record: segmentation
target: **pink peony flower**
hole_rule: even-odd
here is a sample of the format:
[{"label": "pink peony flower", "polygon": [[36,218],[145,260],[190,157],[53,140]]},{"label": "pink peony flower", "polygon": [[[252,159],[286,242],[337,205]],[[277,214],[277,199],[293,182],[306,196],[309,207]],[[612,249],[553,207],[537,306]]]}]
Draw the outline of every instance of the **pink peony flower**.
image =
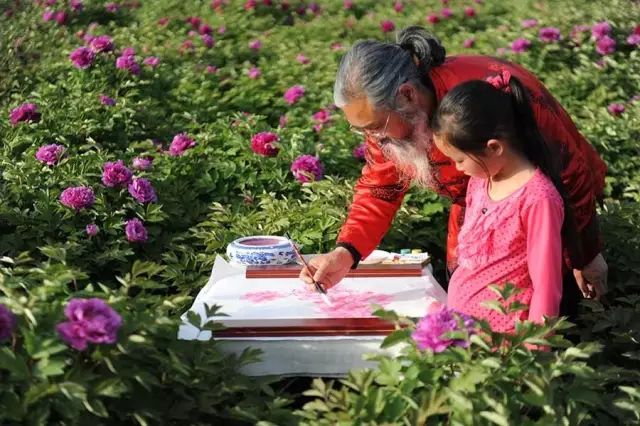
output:
[{"label": "pink peony flower", "polygon": [[211,48],[214,46],[215,42],[215,41],[211,35],[209,34],[203,34],[201,37],[201,39],[203,43],[207,48]]},{"label": "pink peony flower", "polygon": [[205,72],[209,74],[214,74],[217,72],[218,68],[214,65],[207,65],[206,69],[205,67]]},{"label": "pink peony flower", "polygon": [[13,109],[10,113],[10,121],[12,126],[16,126],[19,122],[29,122],[36,123],[40,121],[41,115],[38,111],[37,105],[32,103],[25,103]]},{"label": "pink peony flower", "polygon": [[122,319],[118,313],[105,302],[99,298],[83,299],[75,298],[70,300],[65,309],[65,315],[68,320],[57,325],[56,329],[61,338],[74,349],[81,351],[87,350],[88,343],[103,344],[114,344],[117,340],[117,333],[122,324]]},{"label": "pink peony flower", "polygon": [[475,42],[475,38],[471,37],[472,38],[465,39],[463,43],[463,47],[467,48],[471,48],[474,46]]},{"label": "pink peony flower", "polygon": [[619,103],[611,103],[607,108],[608,112],[612,115],[617,117],[621,115],[625,110],[625,106],[623,104]]},{"label": "pink peony flower", "polygon": [[44,22],[48,22],[53,20],[55,17],[55,11],[54,11],[50,9],[46,9],[43,13],[42,15],[42,19]]},{"label": "pink peony flower", "polygon": [[293,162],[290,169],[297,180],[302,183],[316,181],[322,179],[324,174],[324,167],[319,158],[312,155],[300,155]]},{"label": "pink peony flower", "polygon": [[389,20],[383,20],[380,25],[383,32],[386,33],[391,32],[395,30],[395,25],[393,21]]},{"label": "pink peony flower", "polygon": [[260,40],[256,39],[252,40],[251,40],[248,45],[250,49],[256,50],[256,51],[261,49],[262,45],[262,43]]},{"label": "pink peony flower", "polygon": [[211,35],[213,33],[213,29],[210,25],[206,24],[201,24],[198,30],[199,34],[202,35],[207,34]]},{"label": "pink peony flower", "polygon": [[184,133],[180,133],[182,134],[175,135],[171,143],[169,151],[169,155],[174,156],[181,156],[188,150],[192,148],[196,145],[196,142],[188,137],[188,135]]},{"label": "pink peony flower", "polygon": [[511,47],[512,51],[516,53],[523,53],[527,51],[531,46],[531,42],[528,40],[524,38],[519,38],[512,42]]},{"label": "pink peony flower", "polygon": [[133,198],[139,202],[143,204],[149,203],[157,201],[157,196],[153,187],[150,181],[144,178],[134,178],[128,186],[128,191]]},{"label": "pink peony flower", "polygon": [[99,228],[97,225],[93,224],[88,224],[85,229],[86,234],[89,236],[95,236],[99,232]]},{"label": "pink peony flower", "polygon": [[294,85],[287,90],[283,96],[286,102],[290,105],[294,104],[304,95],[305,91],[304,87],[301,85]]},{"label": "pink peony flower", "polygon": [[63,11],[58,11],[57,13],[56,11],[54,18],[58,25],[65,25],[68,19],[68,15],[67,12]]},{"label": "pink peony flower", "polygon": [[71,52],[70,56],[69,56],[75,67],[79,69],[85,69],[89,67],[93,64],[95,57],[95,53],[90,49],[86,47],[80,47]]},{"label": "pink peony flower", "polygon": [[522,21],[521,22],[521,26],[526,29],[531,28],[532,28],[538,25],[538,20],[536,19],[526,19]]},{"label": "pink peony flower", "polygon": [[133,168],[137,170],[146,171],[151,169],[153,165],[153,158],[149,157],[135,157],[132,162],[132,164]]},{"label": "pink peony flower", "polygon": [[596,50],[599,54],[605,56],[614,53],[616,49],[616,41],[608,36],[605,35],[596,41]]},{"label": "pink peony flower", "polygon": [[58,163],[62,157],[66,149],[62,145],[54,144],[48,144],[40,147],[35,154],[35,158],[39,161],[49,166],[52,166]]},{"label": "pink peony flower", "polygon": [[393,7],[394,10],[399,13],[403,11],[404,7],[404,5],[402,1],[398,0],[394,2]]},{"label": "pink peony flower", "polygon": [[277,155],[280,149],[274,144],[279,140],[278,136],[274,133],[270,132],[260,132],[253,136],[251,140],[251,147],[253,151],[257,154],[267,157],[273,157]]},{"label": "pink peony flower", "polygon": [[89,46],[93,52],[99,53],[100,52],[107,52],[112,51],[114,47],[112,38],[106,35],[100,35],[102,36],[93,37],[89,43]]},{"label": "pink peony flower", "polygon": [[636,46],[640,45],[640,34],[636,34],[634,33],[630,35],[629,35],[627,39],[627,43],[630,45]]},{"label": "pink peony flower", "polygon": [[150,57],[146,57],[143,61],[143,64],[151,67],[154,68],[158,66],[160,62],[160,60],[158,57],[152,56],[148,56]]},{"label": "pink peony flower", "polygon": [[468,347],[470,342],[466,339],[454,339],[446,336],[447,333],[460,331],[464,332],[469,336],[474,334],[475,321],[468,315],[443,307],[441,310],[428,314],[419,320],[415,330],[411,335],[419,350],[428,350],[437,353],[442,352],[450,346]]},{"label": "pink peony flower", "polygon": [[279,117],[279,128],[283,128],[287,125],[288,119],[289,118],[285,115],[283,115]]},{"label": "pink peony flower", "polygon": [[540,40],[546,43],[557,41],[561,38],[561,34],[559,29],[554,27],[545,27],[540,29],[539,36]]},{"label": "pink peony flower", "polygon": [[472,7],[467,6],[467,7],[464,8],[464,12],[466,17],[472,17],[476,16],[476,10]]},{"label": "pink peony flower", "polygon": [[89,187],[83,186],[71,187],[65,189],[61,194],[59,198],[60,203],[67,207],[72,208],[77,212],[83,209],[91,207],[95,201],[94,191]]},{"label": "pink peony flower", "polygon": [[301,64],[305,65],[310,63],[310,59],[305,56],[305,55],[301,53],[296,56],[297,63],[298,62]]},{"label": "pink peony flower", "polygon": [[366,150],[366,143],[362,143],[356,147],[352,152],[353,157],[357,159],[362,161],[365,160]]},{"label": "pink peony flower", "polygon": [[248,77],[251,79],[256,79],[260,77],[261,73],[260,69],[259,68],[254,66],[255,67],[251,67],[248,71]]},{"label": "pink peony flower", "polygon": [[596,40],[598,40],[604,37],[609,35],[611,32],[611,26],[608,22],[604,21],[594,24],[591,29],[592,33],[592,37]]},{"label": "pink peony flower", "polygon": [[[140,67],[135,58],[134,54],[125,54],[126,48],[123,54],[116,59],[116,68],[129,71],[132,74],[136,75],[140,73]],[[128,48],[132,50],[132,48]]]},{"label": "pink peony flower", "polygon": [[120,7],[117,3],[111,2],[106,4],[105,5],[105,10],[110,13],[117,13],[120,8]]},{"label": "pink peony flower", "polygon": [[453,14],[452,10],[450,8],[446,7],[447,8],[443,8],[440,13],[442,17],[446,19],[450,18]]},{"label": "pink peony flower", "polygon": [[128,242],[140,243],[148,241],[148,234],[143,222],[136,218],[134,218],[125,222],[125,232]]},{"label": "pink peony flower", "polygon": [[347,10],[353,9],[352,8],[354,4],[353,0],[344,0],[343,3],[343,8]]},{"label": "pink peony flower", "polygon": [[133,175],[131,171],[127,168],[122,160],[119,160],[115,162],[106,162],[103,167],[102,180],[104,185],[111,188],[122,187],[128,185],[131,180]]},{"label": "pink peony flower", "polygon": [[167,17],[163,17],[159,19],[158,20],[158,25],[161,26],[166,26],[169,22],[169,18]]},{"label": "pink peony flower", "polygon": [[433,14],[429,14],[426,19],[429,23],[434,24],[438,23],[440,19],[439,19],[438,15],[431,13]]},{"label": "pink peony flower", "polygon": [[100,95],[100,101],[102,105],[109,106],[113,106],[117,103],[116,102],[113,98],[111,98],[105,95]]}]

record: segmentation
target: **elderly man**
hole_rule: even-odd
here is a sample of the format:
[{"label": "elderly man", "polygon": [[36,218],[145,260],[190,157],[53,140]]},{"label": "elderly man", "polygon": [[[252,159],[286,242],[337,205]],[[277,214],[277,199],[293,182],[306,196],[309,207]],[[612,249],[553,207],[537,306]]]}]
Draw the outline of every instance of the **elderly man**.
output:
[{"label": "elderly man", "polygon": [[505,69],[520,79],[530,92],[537,123],[550,147],[558,153],[561,162],[562,176],[580,231],[582,252],[578,257],[565,255],[566,271],[563,281],[562,314],[574,316],[581,291],[584,297],[598,297],[605,292],[607,267],[601,252],[602,248],[596,214],[596,201],[602,198],[606,167],[594,149],[579,132],[567,113],[535,76],[520,66],[497,58],[485,56],[445,56],[445,49],[435,37],[420,27],[409,27],[398,33],[396,44],[369,40],[356,43],[341,61],[334,86],[334,98],[337,106],[342,109],[353,130],[365,137],[367,162],[356,185],[352,204],[333,251],[316,257],[310,263],[311,271],[304,269],[299,276],[310,284],[313,278],[329,288],[335,285],[362,259],[373,251],[388,230],[411,182],[436,191],[452,200],[448,226],[447,266],[450,273],[456,268],[457,234],[464,218],[464,207],[467,178],[432,144],[428,123],[439,101],[447,92],[460,83],[472,79],[484,79]]}]

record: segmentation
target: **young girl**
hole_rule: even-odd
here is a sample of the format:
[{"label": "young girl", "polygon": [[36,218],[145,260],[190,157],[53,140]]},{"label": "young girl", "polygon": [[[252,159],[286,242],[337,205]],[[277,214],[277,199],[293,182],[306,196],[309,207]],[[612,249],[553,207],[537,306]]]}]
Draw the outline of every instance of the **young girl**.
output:
[{"label": "young girl", "polygon": [[[542,322],[544,317],[558,316],[562,289],[563,238],[576,244],[577,234],[557,171],[547,145],[537,127],[526,89],[516,78],[504,71],[499,75],[483,81],[473,80],[457,86],[443,98],[431,122],[436,147],[455,162],[457,169],[471,177],[467,189],[465,219],[459,235],[459,266],[452,275],[448,290],[448,306],[462,312],[488,321],[494,331],[510,332],[514,330],[516,319]],[[505,315],[483,306],[484,301],[498,298],[488,287],[492,284],[502,285],[510,281],[523,291],[514,298],[528,306],[528,310]]]}]

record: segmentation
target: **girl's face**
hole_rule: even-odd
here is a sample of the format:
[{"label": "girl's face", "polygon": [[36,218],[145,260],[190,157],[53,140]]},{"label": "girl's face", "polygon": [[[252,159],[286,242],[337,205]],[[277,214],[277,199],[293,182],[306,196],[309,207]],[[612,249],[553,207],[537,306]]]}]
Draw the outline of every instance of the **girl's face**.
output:
[{"label": "girl's face", "polygon": [[[458,149],[450,144],[439,135],[434,135],[433,139],[438,149],[453,161],[457,170],[469,176],[487,179],[491,176],[495,175],[500,167],[499,158],[503,147],[495,147],[493,145],[494,140],[492,140],[492,146],[487,146],[486,153],[480,157],[475,155],[470,155]],[[497,148],[501,152],[495,152]]]}]

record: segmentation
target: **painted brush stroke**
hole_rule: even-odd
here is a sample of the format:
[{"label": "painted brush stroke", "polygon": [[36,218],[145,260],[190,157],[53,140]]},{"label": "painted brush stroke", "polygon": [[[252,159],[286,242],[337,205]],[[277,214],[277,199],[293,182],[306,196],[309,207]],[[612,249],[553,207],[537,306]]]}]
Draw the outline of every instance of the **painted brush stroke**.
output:
[{"label": "painted brush stroke", "polygon": [[283,298],[289,296],[289,294],[275,291],[257,291],[255,292],[249,292],[243,295],[241,299],[249,301],[255,303],[263,303]]},{"label": "painted brush stroke", "polygon": [[372,317],[373,304],[384,306],[392,302],[394,298],[390,295],[377,293],[370,291],[358,292],[360,291],[333,289],[327,294],[333,306],[326,305],[317,292],[304,289],[305,290],[296,290],[292,293],[300,300],[309,300],[314,303],[316,312],[323,313],[330,317],[340,318],[359,317]]}]

